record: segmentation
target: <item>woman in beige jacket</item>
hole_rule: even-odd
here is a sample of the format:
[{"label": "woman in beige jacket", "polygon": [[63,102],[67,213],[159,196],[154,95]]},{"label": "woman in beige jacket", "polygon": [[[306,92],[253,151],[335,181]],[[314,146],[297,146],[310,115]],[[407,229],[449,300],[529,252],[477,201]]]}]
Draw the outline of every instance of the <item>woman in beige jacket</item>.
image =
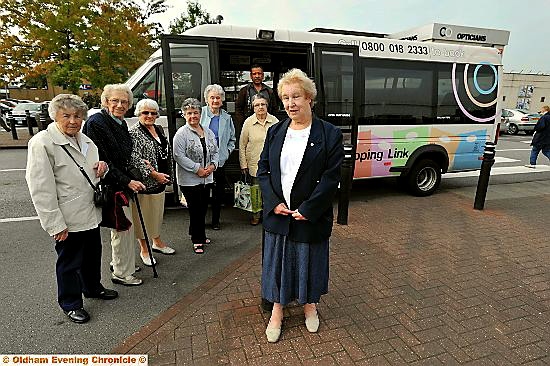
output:
[{"label": "woman in beige jacket", "polygon": [[[261,94],[257,94],[252,99],[252,105],[254,110],[254,114],[247,118],[244,122],[239,142],[239,160],[242,173],[246,176],[251,176],[251,184],[258,184],[257,179],[258,162],[263,148],[268,128],[279,121],[275,117],[267,112],[268,101]],[[259,225],[261,212],[252,214],[251,225]]]},{"label": "woman in beige jacket", "polygon": [[46,130],[40,132],[29,141],[26,174],[26,179],[33,203],[43,228],[55,241],[55,249],[57,253],[56,271],[58,290],[58,303],[70,320],[76,323],[85,323],[91,318],[83,308],[82,296],[107,300],[116,298],[119,294],[113,290],[105,289],[101,283],[101,242],[99,226],[102,211],[93,204],[93,189],[78,167],[81,167],[93,184],[97,184],[99,180],[108,170],[107,164],[99,160],[98,149],[91,139],[80,132],[83,119],[87,112],[87,106],[78,96],[67,94],[60,94],[51,101],[48,110],[50,116],[55,123],[51,123]]}]

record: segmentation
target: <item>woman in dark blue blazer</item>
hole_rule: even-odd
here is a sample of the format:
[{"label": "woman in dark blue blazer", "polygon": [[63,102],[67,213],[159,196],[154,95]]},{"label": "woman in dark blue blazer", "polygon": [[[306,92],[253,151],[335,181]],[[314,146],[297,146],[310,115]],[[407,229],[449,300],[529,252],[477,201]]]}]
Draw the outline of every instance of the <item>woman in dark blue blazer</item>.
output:
[{"label": "woman in dark blue blazer", "polygon": [[332,202],[340,180],[340,168],[343,157],[342,134],[338,128],[312,115],[312,108],[316,95],[316,86],[302,70],[294,69],[283,75],[278,85],[278,93],[290,118],[269,128],[259,163],[258,178],[263,198],[263,204],[265,239],[262,274],[262,297],[274,303],[271,318],[266,330],[268,342],[276,342],[280,338],[284,306],[295,300],[304,305],[305,323],[308,331],[317,332],[319,325],[316,304],[328,290],[329,264],[329,238],[332,232],[333,216]]}]

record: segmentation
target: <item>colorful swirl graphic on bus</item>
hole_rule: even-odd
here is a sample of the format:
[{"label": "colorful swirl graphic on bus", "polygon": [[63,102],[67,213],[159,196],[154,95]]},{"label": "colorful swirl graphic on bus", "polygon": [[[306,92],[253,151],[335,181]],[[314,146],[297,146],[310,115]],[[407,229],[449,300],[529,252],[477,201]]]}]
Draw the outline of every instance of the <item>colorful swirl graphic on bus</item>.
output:
[{"label": "colorful swirl graphic on bus", "polygon": [[[489,95],[497,88],[498,78],[498,73],[496,67],[492,64],[488,62],[482,62],[476,66],[473,75],[473,83],[476,91],[482,95]],[[478,122],[489,122],[494,121],[498,113],[493,116],[486,118],[480,118],[473,115],[465,108],[458,94],[458,82],[456,76],[456,69],[457,65],[455,62],[452,67],[452,84],[454,96],[458,106],[465,115],[472,120]],[[470,64],[466,64],[464,68],[463,77],[463,83],[465,91],[470,101],[477,106],[483,108],[487,108],[496,104],[497,100],[496,93],[495,94],[495,99],[489,102],[484,103],[479,101],[473,96],[468,83],[468,71]],[[479,70],[483,67],[490,67],[494,74],[494,81],[492,85],[489,89],[484,89],[480,87],[478,79]]]}]

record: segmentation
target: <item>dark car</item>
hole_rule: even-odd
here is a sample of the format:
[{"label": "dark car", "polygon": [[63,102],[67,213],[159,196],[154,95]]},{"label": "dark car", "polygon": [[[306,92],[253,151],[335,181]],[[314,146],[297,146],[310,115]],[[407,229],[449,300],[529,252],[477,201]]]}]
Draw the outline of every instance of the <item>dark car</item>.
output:
[{"label": "dark car", "polygon": [[42,103],[37,103],[31,102],[33,103],[18,103],[11,111],[9,115],[15,119],[16,124],[20,125],[25,126],[27,125],[26,118],[26,111],[28,110],[30,115],[30,119],[33,127],[37,125],[36,120],[36,114],[40,113]]}]

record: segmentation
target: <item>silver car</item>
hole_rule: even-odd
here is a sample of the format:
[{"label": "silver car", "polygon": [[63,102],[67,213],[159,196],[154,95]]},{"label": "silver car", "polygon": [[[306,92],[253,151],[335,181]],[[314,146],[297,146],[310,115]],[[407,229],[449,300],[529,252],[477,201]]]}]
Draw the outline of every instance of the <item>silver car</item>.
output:
[{"label": "silver car", "polygon": [[539,119],[541,115],[537,113],[532,113],[526,110],[520,109],[502,109],[501,121],[504,117],[507,128],[507,133],[514,135],[518,134],[519,131],[523,131],[526,134],[534,134],[534,128]]},{"label": "silver car", "polygon": [[26,111],[28,110],[30,115],[30,119],[33,126],[36,126],[36,114],[40,113],[41,107],[41,103],[37,103],[31,102],[33,103],[19,103],[11,110],[10,114],[15,120],[17,124],[25,126],[27,125],[26,118]]}]

